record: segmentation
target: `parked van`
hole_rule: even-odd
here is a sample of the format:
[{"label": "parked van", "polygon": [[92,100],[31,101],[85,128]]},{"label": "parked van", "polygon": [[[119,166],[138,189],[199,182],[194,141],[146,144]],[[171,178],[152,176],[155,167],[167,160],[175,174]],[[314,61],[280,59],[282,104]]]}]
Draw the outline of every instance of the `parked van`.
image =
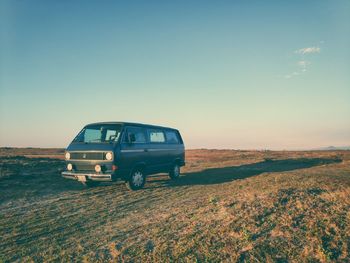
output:
[{"label": "parked van", "polygon": [[147,175],[166,172],[174,180],[180,177],[180,167],[185,165],[184,143],[178,130],[172,128],[135,123],[121,122],[105,122],[89,124],[83,128],[69,145],[65,152],[66,166],[66,171],[62,172],[63,177],[80,181],[86,185],[92,186],[104,181],[124,180],[129,188],[133,190],[137,190],[143,188]]}]

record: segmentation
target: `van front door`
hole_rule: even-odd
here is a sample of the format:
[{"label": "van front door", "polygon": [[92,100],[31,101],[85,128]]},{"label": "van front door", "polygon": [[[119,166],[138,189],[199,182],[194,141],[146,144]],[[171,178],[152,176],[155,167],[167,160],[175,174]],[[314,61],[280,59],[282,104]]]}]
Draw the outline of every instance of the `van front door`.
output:
[{"label": "van front door", "polygon": [[146,130],[141,127],[125,127],[124,134],[122,139],[121,148],[121,155],[120,162],[122,166],[121,168],[122,170],[131,171],[135,166],[141,164],[146,166],[144,167],[149,167],[149,153],[147,150],[147,139]]}]

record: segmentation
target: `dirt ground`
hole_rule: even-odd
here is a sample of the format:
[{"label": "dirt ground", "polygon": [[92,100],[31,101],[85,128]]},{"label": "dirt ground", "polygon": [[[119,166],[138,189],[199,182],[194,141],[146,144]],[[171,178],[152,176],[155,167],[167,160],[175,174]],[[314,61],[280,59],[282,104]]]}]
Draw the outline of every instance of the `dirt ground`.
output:
[{"label": "dirt ground", "polygon": [[148,178],[145,189],[133,192],[127,190],[123,183],[106,183],[94,188],[86,188],[80,183],[62,178],[59,173],[64,169],[63,149],[0,148],[0,262],[76,261],[91,262],[191,262],[195,261],[204,262],[350,262],[350,151],[318,151],[298,152],[278,151],[186,150],[186,164],[178,181],[170,181],[166,174],[159,174]]}]

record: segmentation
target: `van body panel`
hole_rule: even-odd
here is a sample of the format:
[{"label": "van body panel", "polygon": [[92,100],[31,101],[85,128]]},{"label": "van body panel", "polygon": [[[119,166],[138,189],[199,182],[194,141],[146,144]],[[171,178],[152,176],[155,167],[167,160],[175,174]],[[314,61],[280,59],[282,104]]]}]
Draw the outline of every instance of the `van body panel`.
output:
[{"label": "van body panel", "polygon": [[88,143],[90,144],[82,143],[72,143],[67,147],[66,151],[114,151],[115,147],[116,146],[112,143],[108,144],[94,143]]}]

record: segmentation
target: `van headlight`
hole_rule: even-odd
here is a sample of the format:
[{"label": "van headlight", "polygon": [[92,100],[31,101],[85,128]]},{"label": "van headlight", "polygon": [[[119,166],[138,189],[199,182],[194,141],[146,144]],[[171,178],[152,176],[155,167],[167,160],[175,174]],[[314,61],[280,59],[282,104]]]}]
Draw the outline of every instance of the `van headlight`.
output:
[{"label": "van headlight", "polygon": [[71,163],[70,163],[68,164],[67,165],[67,170],[70,171],[74,168],[73,167]]},{"label": "van headlight", "polygon": [[106,160],[110,160],[109,161],[113,159],[113,156],[112,152],[107,152],[105,156]]},{"label": "van headlight", "polygon": [[65,159],[68,160],[70,159],[70,154],[71,153],[67,152],[65,154]]}]

